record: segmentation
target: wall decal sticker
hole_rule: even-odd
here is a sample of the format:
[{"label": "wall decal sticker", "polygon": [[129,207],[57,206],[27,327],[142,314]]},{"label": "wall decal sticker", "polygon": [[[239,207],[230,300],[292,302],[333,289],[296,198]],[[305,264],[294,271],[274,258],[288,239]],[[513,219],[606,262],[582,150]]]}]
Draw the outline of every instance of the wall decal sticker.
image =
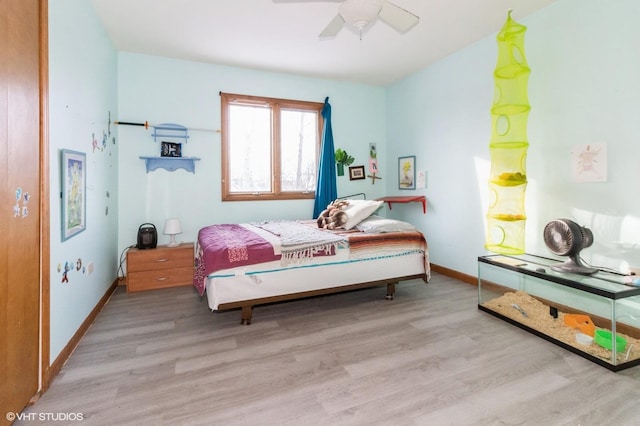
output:
[{"label": "wall decal sticker", "polygon": [[96,149],[101,151],[101,149],[98,144],[98,142],[95,136],[95,133],[92,133],[92,149],[95,154]]},{"label": "wall decal sticker", "polygon": [[107,146],[107,135],[105,131],[103,129],[102,146],[102,150],[105,150]]},{"label": "wall decal sticker", "polygon": [[15,191],[15,195],[16,203],[12,208],[13,212],[13,218],[21,217],[19,218],[25,218],[29,216],[29,210],[26,205],[30,201],[31,197],[28,192],[23,191],[22,187],[18,187]]},{"label": "wall decal sticker", "polygon": [[64,269],[62,273],[62,278],[61,282],[63,283],[67,283],[69,282],[68,275],[68,271],[72,270],[69,262],[65,262]]}]

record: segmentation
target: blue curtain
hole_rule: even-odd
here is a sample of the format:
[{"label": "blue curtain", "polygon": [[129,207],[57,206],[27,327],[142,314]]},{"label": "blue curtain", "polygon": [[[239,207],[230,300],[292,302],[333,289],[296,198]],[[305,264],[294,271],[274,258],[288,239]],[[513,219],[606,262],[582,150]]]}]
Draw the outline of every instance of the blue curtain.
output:
[{"label": "blue curtain", "polygon": [[333,139],[331,121],[331,107],[326,96],[322,114],[324,121],[322,138],[321,151],[316,189],[313,218],[317,218],[322,211],[326,208],[328,204],[337,198],[337,185],[336,180],[334,143]]}]

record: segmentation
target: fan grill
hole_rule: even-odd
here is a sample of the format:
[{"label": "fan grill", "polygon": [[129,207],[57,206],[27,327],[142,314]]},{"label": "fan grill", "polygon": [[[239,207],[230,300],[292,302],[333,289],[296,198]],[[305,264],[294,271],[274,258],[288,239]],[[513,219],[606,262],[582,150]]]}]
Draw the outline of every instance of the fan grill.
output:
[{"label": "fan grill", "polygon": [[544,232],[544,239],[547,246],[554,254],[561,255],[569,255],[577,246],[576,236],[581,235],[579,231],[576,234],[576,229],[572,229],[569,222],[564,219],[560,219],[549,222],[545,227]]}]

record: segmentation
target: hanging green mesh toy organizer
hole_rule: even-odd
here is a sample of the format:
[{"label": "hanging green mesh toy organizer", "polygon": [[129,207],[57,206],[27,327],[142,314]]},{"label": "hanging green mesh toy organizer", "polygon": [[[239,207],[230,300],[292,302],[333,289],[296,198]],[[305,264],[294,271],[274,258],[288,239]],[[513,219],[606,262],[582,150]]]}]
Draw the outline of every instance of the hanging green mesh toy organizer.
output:
[{"label": "hanging green mesh toy organizer", "polygon": [[526,167],[526,157],[529,144],[527,138],[527,124],[530,107],[527,90],[530,71],[524,53],[524,39],[526,27],[512,20],[510,10],[507,19],[497,36],[498,48],[498,59],[494,74],[495,92],[491,110],[492,120],[492,134],[490,148],[491,165],[489,183],[490,198],[487,219],[486,248],[493,252],[504,254],[524,254],[526,217],[525,210],[525,193],[527,184]]}]

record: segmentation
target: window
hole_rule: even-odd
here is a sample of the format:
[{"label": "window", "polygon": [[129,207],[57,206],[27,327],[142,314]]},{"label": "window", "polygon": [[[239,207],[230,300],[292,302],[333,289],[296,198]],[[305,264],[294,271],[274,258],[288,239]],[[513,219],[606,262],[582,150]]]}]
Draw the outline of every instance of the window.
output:
[{"label": "window", "polygon": [[315,197],[316,177],[322,127],[323,123],[321,112],[324,104],[320,103],[259,97],[221,93],[222,133],[222,201],[253,200],[311,199]]}]

